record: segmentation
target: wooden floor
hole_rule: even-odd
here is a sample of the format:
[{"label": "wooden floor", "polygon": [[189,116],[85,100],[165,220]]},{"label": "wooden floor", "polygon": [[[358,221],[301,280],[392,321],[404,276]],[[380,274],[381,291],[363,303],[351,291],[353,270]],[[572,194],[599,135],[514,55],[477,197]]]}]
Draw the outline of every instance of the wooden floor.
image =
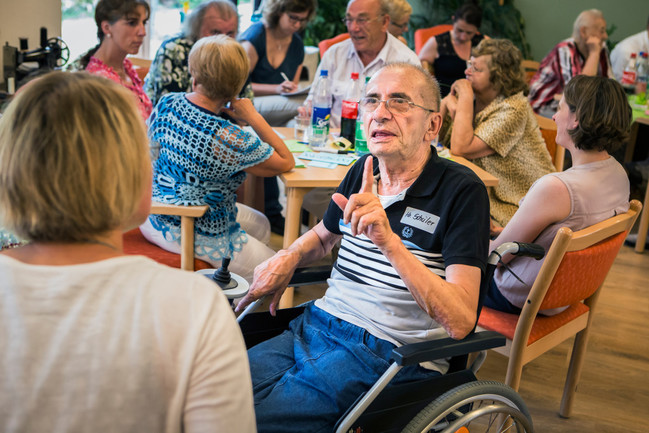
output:
[{"label": "wooden floor", "polygon": [[[563,419],[557,416],[568,364],[571,339],[525,366],[519,392],[529,407],[537,432],[603,433],[608,432],[649,432],[649,252],[637,255],[631,247],[623,246],[606,281],[595,315],[586,357],[571,419]],[[480,379],[504,381],[507,358],[491,351],[478,375]],[[296,301],[301,302],[321,295],[323,287],[301,288],[296,292]],[[281,245],[281,236],[271,240],[271,244]]]},{"label": "wooden floor", "polygon": [[[608,276],[595,313],[586,356],[571,418],[562,420],[558,415],[572,339],[528,364],[524,368],[519,392],[527,404],[537,432],[598,432],[649,432],[649,332],[648,328],[649,314],[649,252],[637,255],[630,246],[623,246]],[[491,351],[478,374],[478,378],[504,381],[507,358]]]}]

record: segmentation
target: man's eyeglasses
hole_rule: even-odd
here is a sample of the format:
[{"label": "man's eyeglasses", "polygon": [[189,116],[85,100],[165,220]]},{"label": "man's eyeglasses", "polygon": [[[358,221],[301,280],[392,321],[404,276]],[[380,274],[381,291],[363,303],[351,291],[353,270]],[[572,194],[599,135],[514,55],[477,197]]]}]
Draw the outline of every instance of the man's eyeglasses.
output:
[{"label": "man's eyeglasses", "polygon": [[379,98],[371,97],[360,98],[359,105],[362,110],[366,112],[374,112],[382,102],[385,103],[387,109],[392,113],[397,113],[402,114],[407,112],[414,107],[420,108],[429,112],[435,112],[437,111],[416,104],[404,98],[389,98],[386,100],[380,100]]},{"label": "man's eyeglasses", "polygon": [[298,16],[287,13],[289,20],[292,24],[302,24],[307,22],[308,21],[308,17],[302,18],[298,17]]},{"label": "man's eyeglasses", "polygon": [[364,17],[353,18],[349,17],[346,17],[341,20],[346,26],[350,26],[355,22],[360,27],[366,26],[369,22],[376,20],[377,20],[381,17],[370,18]]}]

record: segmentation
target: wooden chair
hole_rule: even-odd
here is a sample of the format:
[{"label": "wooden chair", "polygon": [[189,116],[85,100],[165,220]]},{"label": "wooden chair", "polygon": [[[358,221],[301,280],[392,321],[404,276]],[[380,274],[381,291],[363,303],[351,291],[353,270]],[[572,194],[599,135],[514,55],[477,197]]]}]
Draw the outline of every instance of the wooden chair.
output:
[{"label": "wooden chair", "polygon": [[169,252],[153,244],[146,240],[138,228],[129,231],[123,234],[124,244],[124,252],[127,254],[135,254],[147,256],[160,263],[185,270],[192,271],[202,269],[214,268],[207,262],[194,258],[194,219],[203,216],[208,209],[208,205],[198,206],[180,206],[153,202],[151,208],[151,213],[154,214],[180,216],[181,220],[181,253],[180,255]]},{"label": "wooden chair", "polygon": [[452,30],[453,26],[452,24],[441,24],[428,28],[424,28],[415,30],[414,36],[415,51],[418,55],[421,50],[427,41],[430,38],[449,31]]},{"label": "wooden chair", "polygon": [[349,33],[342,33],[332,38],[323,40],[319,42],[318,47],[320,52],[320,56],[321,60],[328,48],[335,44],[343,41],[351,37]]},{"label": "wooden chair", "polygon": [[563,171],[565,155],[565,149],[556,143],[557,127],[553,120],[539,115],[535,114],[537,122],[549,153],[552,159],[553,164],[558,172]]},{"label": "wooden chair", "polygon": [[[484,307],[478,323],[481,328],[498,332],[507,337],[507,346],[494,350],[509,357],[505,382],[515,390],[519,388],[523,366],[572,336],[576,336],[574,342],[559,414],[566,418],[570,416],[573,400],[585,354],[589,331],[600,290],[612,264],[625,239],[626,235],[635,222],[642,206],[637,200],[632,200],[629,211],[574,233],[566,227],[561,228],[555,237],[520,315],[504,313]],[[554,316],[538,315],[539,310],[556,308],[569,305],[568,309]]]},{"label": "wooden chair", "polygon": [[150,59],[146,59],[137,57],[128,57],[132,63],[139,78],[143,81],[148,73],[150,66],[152,62]]},{"label": "wooden chair", "polygon": [[540,67],[540,62],[524,59],[526,60],[522,60],[521,65],[525,75],[525,80],[528,85],[530,84],[532,78]]}]

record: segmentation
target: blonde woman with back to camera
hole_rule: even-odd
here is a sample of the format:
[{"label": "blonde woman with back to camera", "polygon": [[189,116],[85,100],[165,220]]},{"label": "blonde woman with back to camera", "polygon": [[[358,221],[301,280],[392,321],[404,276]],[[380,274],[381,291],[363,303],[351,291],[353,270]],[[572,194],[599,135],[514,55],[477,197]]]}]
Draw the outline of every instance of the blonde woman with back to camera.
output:
[{"label": "blonde woman with back to camera", "polygon": [[131,93],[120,85],[89,74],[54,72],[30,83],[12,100],[0,122],[0,223],[29,242],[24,246],[0,252],[0,425],[2,432],[50,431],[54,432],[123,431],[162,432],[255,431],[251,384],[244,344],[225,296],[207,278],[162,266],[144,257],[123,255],[122,232],[143,222],[150,210],[151,171],[146,133]]}]

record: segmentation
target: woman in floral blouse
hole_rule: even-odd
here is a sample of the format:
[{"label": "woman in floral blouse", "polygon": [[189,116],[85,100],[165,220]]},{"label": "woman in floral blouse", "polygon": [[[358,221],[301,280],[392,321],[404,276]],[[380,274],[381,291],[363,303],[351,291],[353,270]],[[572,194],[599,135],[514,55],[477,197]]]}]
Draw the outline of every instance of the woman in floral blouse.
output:
[{"label": "woman in floral blouse", "polygon": [[137,54],[146,35],[145,24],[149,17],[150,11],[148,3],[143,0],[99,0],[95,10],[95,19],[98,29],[99,44],[83,55],[79,62],[79,66],[87,72],[107,78],[120,84],[127,88],[136,96],[139,110],[144,119],[148,118],[152,110],[152,104],[142,87],[142,82],[135,71],[130,60],[125,57],[129,54]]},{"label": "woman in floral blouse", "polygon": [[[189,53],[196,41],[204,37],[222,34],[233,38],[237,37],[239,21],[237,9],[230,0],[210,0],[200,4],[190,13],[184,23],[183,31],[165,40],[158,49],[145,80],[144,89],[155,106],[163,95],[174,92],[192,92],[188,61]],[[240,98],[252,99],[253,95],[251,84],[246,84],[239,94]]]}]

